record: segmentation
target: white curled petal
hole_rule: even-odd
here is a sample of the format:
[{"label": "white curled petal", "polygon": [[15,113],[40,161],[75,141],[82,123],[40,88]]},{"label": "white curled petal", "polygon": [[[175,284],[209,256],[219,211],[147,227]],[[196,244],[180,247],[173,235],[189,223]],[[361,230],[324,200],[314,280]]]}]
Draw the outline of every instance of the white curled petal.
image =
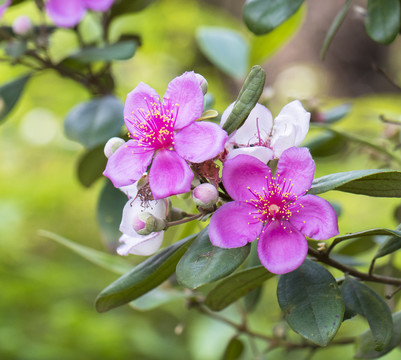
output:
[{"label": "white curled petal", "polygon": [[138,181],[133,184],[121,187],[118,189],[121,191],[125,194],[126,194],[128,198],[135,198],[138,192],[137,185]]},{"label": "white curled petal", "polygon": [[286,122],[281,122],[274,126],[273,131],[273,135],[270,144],[274,152],[274,157],[279,158],[284,151],[289,148],[296,146],[296,129],[292,123]]},{"label": "white curled petal", "polygon": [[137,236],[129,236],[125,234],[122,235],[119,240],[122,244],[117,248],[117,254],[125,256],[129,254],[139,255],[144,256],[149,256],[155,253],[160,247],[162,243],[164,235],[164,231],[160,232],[155,232],[145,236],[135,235]]},{"label": "white curled petal", "polygon": [[260,146],[255,146],[253,147],[248,147],[235,149],[229,152],[227,156],[226,160],[234,158],[236,156],[241,154],[253,156],[261,161],[266,164],[268,161],[272,160],[274,156],[273,151],[269,148],[264,147]]}]

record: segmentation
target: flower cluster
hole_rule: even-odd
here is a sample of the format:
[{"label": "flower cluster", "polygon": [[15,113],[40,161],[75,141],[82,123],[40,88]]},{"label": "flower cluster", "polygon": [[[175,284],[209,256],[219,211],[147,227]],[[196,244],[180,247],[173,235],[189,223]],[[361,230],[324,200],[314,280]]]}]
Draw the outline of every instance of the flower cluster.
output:
[{"label": "flower cluster", "polygon": [[[193,199],[201,215],[212,213],[209,230],[209,237],[213,245],[224,248],[241,247],[257,239],[257,250],[261,263],[270,271],[277,274],[291,272],[302,264],[308,252],[307,237],[317,240],[326,240],[338,234],[337,214],[327,201],[315,196],[306,194],[313,181],[315,164],[307,148],[297,148],[308,133],[310,115],[297,100],[285,106],[274,120],[269,110],[260,104],[256,105],[242,126],[228,137],[222,128],[233,106],[229,106],[223,114],[220,125],[206,121],[200,121],[204,107],[205,81],[201,76],[192,72],[187,72],[171,81],[162,100],[148,84],[140,83],[127,97],[124,112],[124,120],[131,139],[126,142],[115,137],[106,144],[105,151],[108,160],[104,175],[112,181],[114,186],[126,191],[130,198],[124,209],[120,230],[123,234],[120,240],[123,244],[118,249],[119,254],[132,254],[148,255],[158,250],[161,244],[168,217],[168,197],[193,190]],[[149,171],[146,200],[138,190],[138,181],[145,171]],[[274,176],[267,163],[274,159],[279,159]],[[222,180],[219,174],[215,159],[223,161]],[[213,176],[206,176],[205,166],[216,170]],[[194,188],[194,180],[201,184]],[[221,201],[226,202],[216,210]]]}]

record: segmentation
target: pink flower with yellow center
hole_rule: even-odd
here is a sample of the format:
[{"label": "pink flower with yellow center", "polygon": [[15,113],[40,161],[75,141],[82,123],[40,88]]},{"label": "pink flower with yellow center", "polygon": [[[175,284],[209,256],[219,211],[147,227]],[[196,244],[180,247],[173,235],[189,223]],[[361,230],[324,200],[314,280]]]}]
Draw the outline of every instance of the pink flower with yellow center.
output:
[{"label": "pink flower with yellow center", "polygon": [[110,156],[104,173],[113,183],[116,188],[132,184],[141,177],[150,164],[149,177],[149,183],[154,199],[161,199],[173,195],[190,191],[193,174],[188,163],[200,163],[213,158],[223,151],[227,135],[218,125],[207,121],[195,122],[201,115],[203,111],[204,98],[201,86],[194,72],[187,72],[169,82],[163,101],[152,88],[142,82],[131,92],[127,96],[124,111],[124,119],[131,139]]},{"label": "pink flower with yellow center", "polygon": [[234,201],[225,204],[217,210],[211,219],[209,230],[210,239],[213,245],[225,248],[241,247],[258,238],[257,250],[260,261],[270,272],[278,274],[287,273],[297,268],[303,263],[308,251],[308,244],[305,236],[318,240],[326,240],[338,234],[338,225],[337,216],[331,205],[325,200],[313,195],[305,195],[311,186],[315,170],[315,166],[308,149],[292,147],[283,152],[278,163],[276,175],[273,177],[269,167],[255,157],[241,154],[225,162],[222,179],[225,189]]}]

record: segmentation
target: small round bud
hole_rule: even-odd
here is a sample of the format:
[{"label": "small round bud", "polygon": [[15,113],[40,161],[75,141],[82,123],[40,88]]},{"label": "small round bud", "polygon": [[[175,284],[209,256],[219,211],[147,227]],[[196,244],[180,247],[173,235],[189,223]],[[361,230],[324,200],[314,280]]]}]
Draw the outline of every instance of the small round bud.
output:
[{"label": "small round bud", "polygon": [[165,229],[166,225],[164,221],[156,217],[150,213],[148,212],[143,212],[134,218],[133,223],[133,227],[136,232],[141,235],[148,235],[154,232],[159,232]]},{"label": "small round bud", "polygon": [[203,94],[206,95],[206,94],[208,90],[208,83],[206,79],[201,75],[196,73],[195,75],[202,89]]},{"label": "small round bud", "polygon": [[23,36],[29,33],[32,29],[32,23],[29,17],[23,15],[18,17],[17,17],[14,21],[12,25],[12,29],[15,34]]},{"label": "small round bud", "polygon": [[122,139],[117,137],[112,137],[114,138],[110,138],[105,145],[104,149],[104,153],[107,158],[108,158],[121,146],[126,142]]},{"label": "small round bud", "polygon": [[196,187],[193,191],[193,200],[196,205],[201,208],[207,210],[211,210],[214,206],[219,198],[217,188],[211,184],[207,183],[205,183]]}]

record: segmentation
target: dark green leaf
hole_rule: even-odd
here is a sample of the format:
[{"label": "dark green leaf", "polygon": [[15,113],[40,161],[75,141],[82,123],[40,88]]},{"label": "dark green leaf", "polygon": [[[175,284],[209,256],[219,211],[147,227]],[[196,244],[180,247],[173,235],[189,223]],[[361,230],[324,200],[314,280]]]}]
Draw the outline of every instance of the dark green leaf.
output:
[{"label": "dark green leaf", "polygon": [[118,244],[118,240],[121,235],[119,228],[122,216],[122,211],[125,204],[127,203],[128,199],[126,195],[118,189],[115,188],[111,182],[107,180],[105,185],[102,189],[97,207],[97,219],[101,235],[108,249],[113,253],[116,249]]},{"label": "dark green leaf", "polygon": [[346,172],[331,174],[314,180],[308,194],[320,194],[332,190],[336,190],[358,194],[367,195],[377,197],[401,197],[401,172],[392,170],[374,169],[367,170],[358,170]]},{"label": "dark green leaf", "polygon": [[154,0],[121,0],[118,2],[116,1],[113,5],[111,9],[111,17],[117,16],[120,15],[125,15],[138,12],[144,9],[151,4]]},{"label": "dark green leaf", "polygon": [[0,121],[4,120],[4,119],[13,108],[16,104],[22,93],[27,82],[30,78],[31,75],[26,75],[22,77],[2,85],[0,88]]},{"label": "dark green leaf", "polygon": [[87,151],[79,158],[77,171],[78,173],[78,178],[82,185],[86,187],[90,187],[97,179],[101,177],[104,170],[107,162],[107,158],[104,154],[104,144]]},{"label": "dark green leaf", "polygon": [[312,157],[323,157],[333,155],[342,151],[345,147],[347,142],[345,138],[340,135],[329,132],[324,132],[304,145],[310,150]]},{"label": "dark green leaf", "polygon": [[[244,296],[244,302],[245,308],[249,313],[254,311],[261,298],[262,292],[262,286],[258,286],[258,287],[252,290]],[[251,251],[246,261],[245,267],[248,268],[257,266],[261,265],[261,264],[257,250],[257,243],[252,241],[251,246]]]},{"label": "dark green leaf", "polygon": [[[346,116],[348,115],[352,108],[352,105],[348,103],[344,103],[344,104],[339,105],[332,108],[321,111],[320,110],[319,116],[316,120],[316,122],[322,122],[327,124],[331,124],[336,122],[342,119]],[[343,134],[338,134],[341,135]]]},{"label": "dark green leaf", "polygon": [[8,42],[7,43],[4,50],[7,55],[13,58],[18,58],[25,54],[27,50],[27,44],[25,40],[12,40]]},{"label": "dark green leaf", "polygon": [[73,251],[77,254],[95,264],[105,269],[113,272],[119,274],[123,274],[128,271],[132,269],[132,265],[120,256],[112,255],[96,250],[74,242],[58,235],[48,231],[40,230],[38,234],[42,236],[52,240],[68,248]]},{"label": "dark green leaf", "polygon": [[263,35],[273,30],[296,12],[305,0],[247,0],[243,10],[243,18],[245,23],[250,30],[257,35]]},{"label": "dark green leaf", "polygon": [[379,351],[375,351],[375,343],[372,334],[369,330],[364,333],[357,338],[356,345],[356,353],[355,357],[358,358],[369,359],[373,359],[378,358],[386,354],[392,350],[396,347],[401,344],[401,312],[397,312],[392,315],[393,323],[393,331],[391,339],[389,343],[385,346],[383,350]]},{"label": "dark green leaf", "polygon": [[210,241],[208,233],[208,228],[205,228],[199,235],[179,262],[176,269],[177,281],[183,286],[192,289],[194,289],[222,278],[230,274],[241,265],[248,255],[250,250],[250,245],[238,248],[228,249],[213,246]]},{"label": "dark green leaf", "polygon": [[388,236],[379,248],[374,258],[375,259],[379,258],[394,252],[395,251],[401,248],[401,239],[399,234],[401,233],[401,225],[399,225],[393,233],[392,236]]},{"label": "dark green leaf", "polygon": [[236,360],[240,358],[242,353],[243,353],[244,347],[244,346],[241,340],[240,340],[236,337],[235,337],[231,339],[226,348],[223,356],[223,360]]},{"label": "dark green leaf", "polygon": [[230,134],[241,126],[257,103],[263,90],[266,76],[265,71],[258,65],[253,66],[244,83],[236,100],[232,111],[229,115],[223,127],[229,135]]},{"label": "dark green leaf", "polygon": [[373,336],[375,345],[375,351],[382,351],[390,341],[392,334],[393,325],[391,312],[384,300],[373,290],[369,287],[352,278],[347,276],[341,286],[341,292],[345,303],[352,313],[356,313],[361,315],[366,318]]},{"label": "dark green leaf", "polygon": [[152,290],[141,296],[135,300],[129,303],[130,306],[135,309],[141,311],[147,311],[152,310],[161,306],[168,303],[178,300],[187,298],[189,296],[185,292],[179,291],[172,289],[166,289],[156,288]]},{"label": "dark green leaf", "polygon": [[98,312],[105,312],[116,307],[123,305],[142,296],[159,285],[174,273],[177,264],[179,260],[189,247],[196,235],[193,235],[169,246],[146,260],[124,275],[111,284],[98,295],[95,305]]},{"label": "dark green leaf", "polygon": [[353,0],[347,0],[346,2],[339,12],[336,16],[329,29],[324,40],[324,41],[320,54],[322,61],[325,57],[328,48],[334,36],[338,30],[346,16],[351,5]]},{"label": "dark green leaf", "polygon": [[121,128],[123,124],[123,104],[115,97],[110,95],[100,98],[96,98],[92,100],[78,104],[69,112],[65,120],[64,126],[66,135],[71,139],[81,143],[87,148],[91,148],[104,143],[110,138],[120,134]]},{"label": "dark green leaf", "polygon": [[238,32],[227,28],[215,27],[201,27],[197,33],[197,42],[204,55],[217,67],[228,75],[240,79],[244,78],[247,73],[249,65],[249,45],[242,35]]},{"label": "dark green leaf", "polygon": [[321,346],[325,346],[333,338],[341,324],[344,313],[344,304],[341,297],[341,293],[333,276],[322,266],[310,260],[306,259],[304,263],[297,269],[280,277],[277,290],[279,304],[290,327],[296,332],[307,339]]},{"label": "dark green leaf", "polygon": [[401,21],[400,17],[401,13],[399,0],[368,0],[367,11],[367,15],[365,23],[366,30],[368,34],[373,40],[382,44],[389,44],[395,39],[401,28]]},{"label": "dark green leaf", "polygon": [[214,288],[210,291],[206,298],[205,303],[212,311],[220,311],[251,291],[252,290],[260,286],[266,280],[274,276],[275,275],[269,272],[261,265],[255,267],[242,270],[224,279]]}]

